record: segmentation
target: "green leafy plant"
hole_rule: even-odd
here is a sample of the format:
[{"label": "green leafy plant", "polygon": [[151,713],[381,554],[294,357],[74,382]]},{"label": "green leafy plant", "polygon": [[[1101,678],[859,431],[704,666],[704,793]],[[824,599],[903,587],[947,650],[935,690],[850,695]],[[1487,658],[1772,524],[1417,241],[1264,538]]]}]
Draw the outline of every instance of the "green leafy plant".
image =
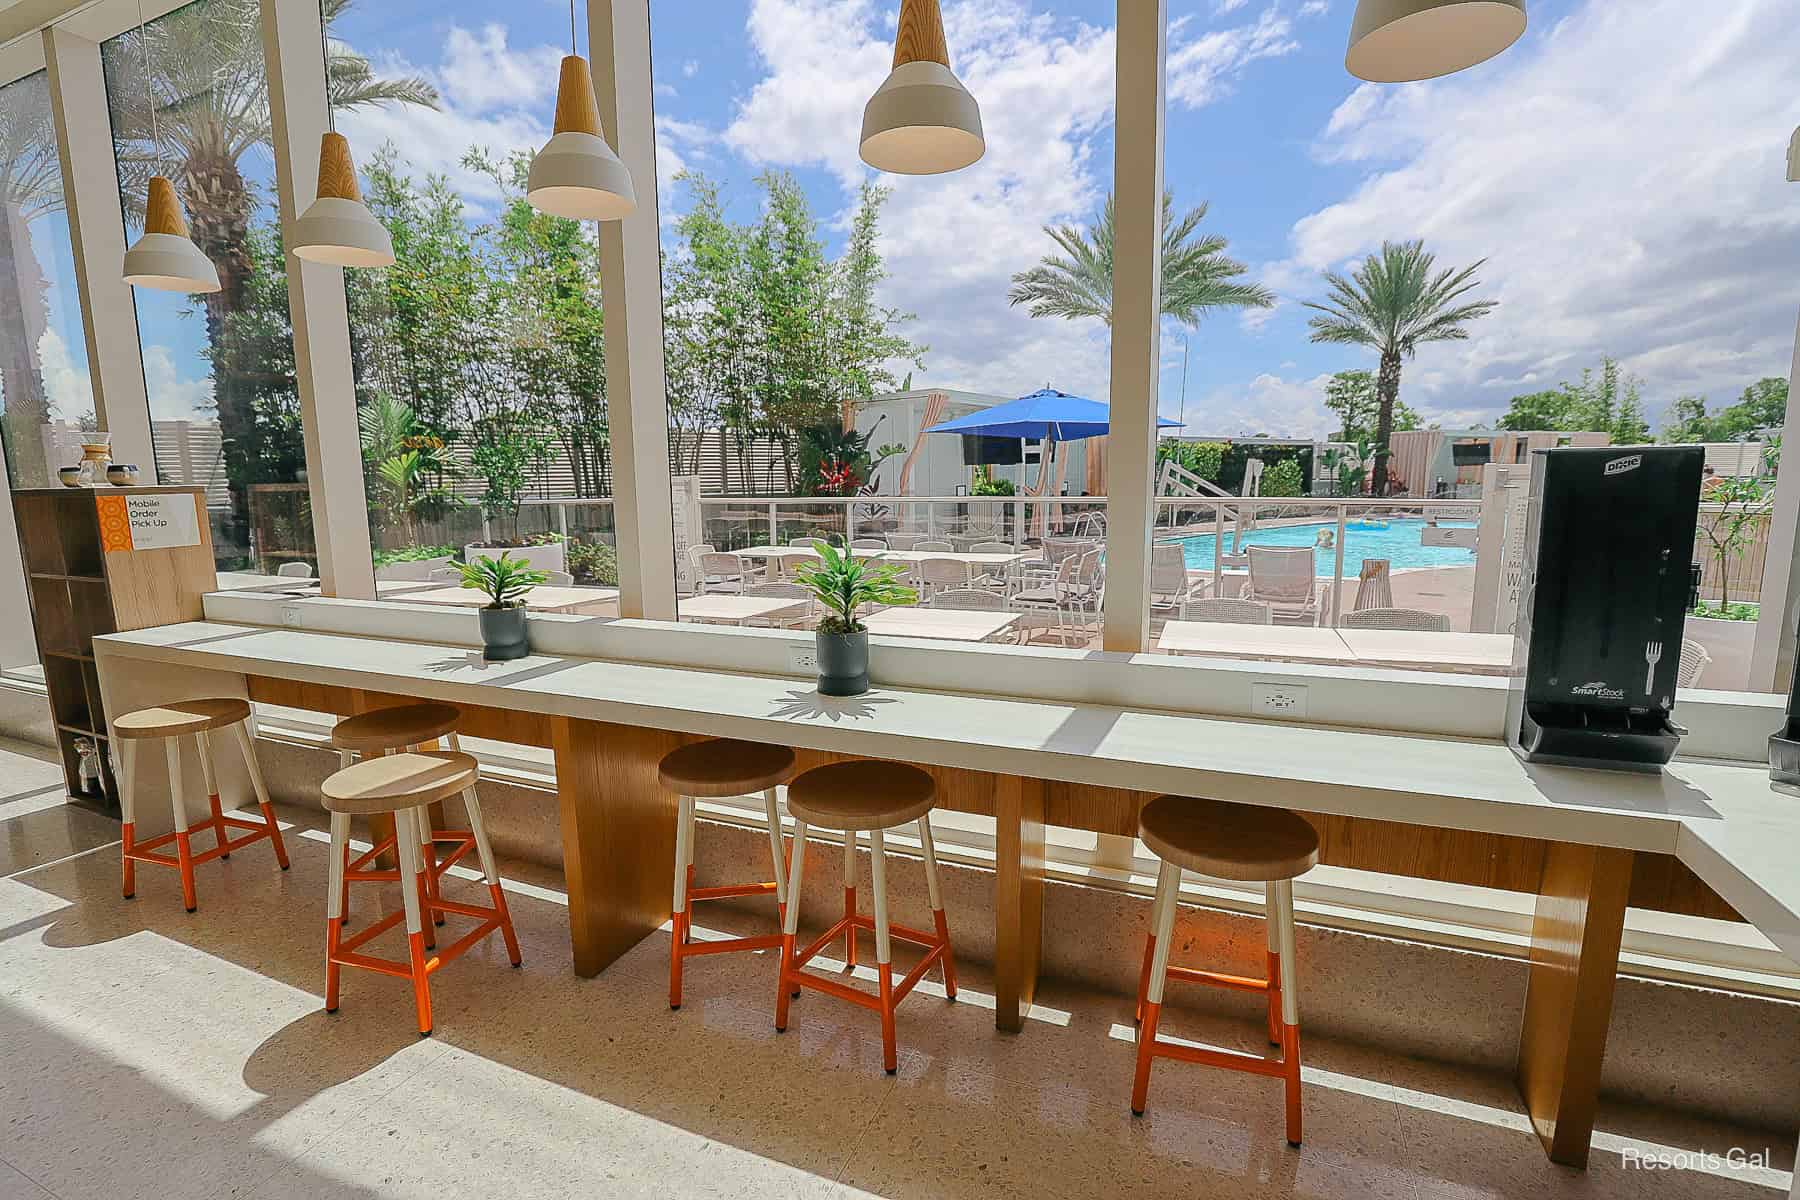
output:
[{"label": "green leafy plant", "polygon": [[490,600],[486,608],[503,609],[519,607],[533,588],[546,582],[548,574],[531,566],[527,561],[512,558],[504,552],[498,560],[482,555],[473,562],[461,565],[462,587],[482,592]]},{"label": "green leafy plant", "polygon": [[1754,622],[1760,618],[1760,605],[1755,603],[1741,602],[1723,603],[1717,606],[1712,606],[1703,601],[1694,607],[1690,615],[1700,618],[1734,621],[1745,621]]},{"label": "green leafy plant", "polygon": [[862,632],[866,629],[857,619],[857,613],[864,604],[904,605],[917,602],[917,591],[896,581],[903,569],[900,564],[875,562],[855,558],[820,540],[815,546],[822,560],[816,564],[800,564],[795,573],[798,582],[813,592],[828,614],[818,625],[818,632],[834,635]]},{"label": "green leafy plant", "polygon": [[601,541],[588,542],[577,538],[570,538],[566,545],[566,560],[570,574],[579,581],[616,587],[619,581],[617,552],[613,546]]},{"label": "green leafy plant", "polygon": [[1304,477],[1299,462],[1293,459],[1286,459],[1266,469],[1263,474],[1261,484],[1261,494],[1266,497],[1297,497],[1302,493]]},{"label": "green leafy plant", "polygon": [[1165,461],[1173,460],[1180,466],[1207,481],[1217,483],[1228,446],[1220,442],[1183,442],[1172,438],[1159,441],[1157,448],[1157,462],[1159,466]]},{"label": "green leafy plant", "polygon": [[424,561],[429,559],[454,557],[458,548],[450,545],[422,545],[393,550],[378,550],[373,553],[373,566],[379,567],[398,562]]},{"label": "green leafy plant", "polygon": [[971,488],[971,494],[977,496],[1011,496],[1015,494],[1015,486],[1012,480],[1004,478],[996,478],[988,467],[978,467]]}]

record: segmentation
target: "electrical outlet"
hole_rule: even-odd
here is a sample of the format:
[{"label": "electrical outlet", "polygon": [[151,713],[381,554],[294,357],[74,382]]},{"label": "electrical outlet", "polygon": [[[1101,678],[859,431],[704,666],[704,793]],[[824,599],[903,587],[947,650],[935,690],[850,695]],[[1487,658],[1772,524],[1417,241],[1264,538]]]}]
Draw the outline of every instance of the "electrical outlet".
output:
[{"label": "electrical outlet", "polygon": [[1252,686],[1252,710],[1259,715],[1291,719],[1305,718],[1308,712],[1307,687],[1303,685],[1283,683],[1255,682]]},{"label": "electrical outlet", "polygon": [[815,644],[811,642],[791,643],[787,648],[789,668],[792,673],[801,674],[816,674],[818,668]]},{"label": "electrical outlet", "polygon": [[304,626],[302,605],[290,603],[281,606],[281,619],[284,626],[295,628],[300,628]]}]

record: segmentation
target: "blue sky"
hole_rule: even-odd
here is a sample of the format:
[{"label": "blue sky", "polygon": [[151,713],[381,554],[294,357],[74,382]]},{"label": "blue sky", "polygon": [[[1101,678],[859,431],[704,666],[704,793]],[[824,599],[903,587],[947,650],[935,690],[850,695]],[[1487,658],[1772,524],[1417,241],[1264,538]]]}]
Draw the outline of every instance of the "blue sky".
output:
[{"label": "blue sky", "polygon": [[[1653,415],[1681,392],[1706,392],[1719,404],[1757,376],[1787,373],[1800,290],[1800,189],[1782,183],[1782,150],[1800,115],[1791,73],[1800,43],[1789,0],[1534,0],[1527,37],[1501,58],[1445,81],[1383,88],[1357,84],[1341,67],[1352,0],[1172,0],[1166,174],[1180,206],[1210,201],[1208,223],[1283,301],[1269,314],[1214,314],[1193,334],[1184,412],[1194,433],[1322,433],[1330,423],[1318,400],[1323,375],[1372,363],[1358,350],[1309,344],[1301,301],[1320,295],[1320,270],[1344,268],[1387,238],[1424,237],[1446,265],[1486,257],[1483,292],[1501,305],[1467,343],[1427,348],[1406,368],[1405,399],[1448,426],[1495,416],[1513,393],[1554,385],[1611,352],[1642,377]],[[917,383],[1016,394],[1047,384],[1102,397],[1107,393],[1106,334],[1097,324],[1034,320],[1005,303],[1007,280],[1048,248],[1044,221],[1087,221],[1112,183],[1112,2],[945,0],[953,63],[982,104],[990,151],[977,167],[950,177],[896,180],[885,226],[886,301],[919,314],[909,333],[932,348]],[[754,216],[756,171],[787,168],[802,181],[835,247],[863,168],[854,154],[861,104],[885,72],[896,2],[876,0],[652,0],[660,197],[665,220],[688,199],[670,177],[685,165],[721,180],[736,217]],[[546,136],[569,9],[549,0],[361,0],[333,31],[386,69],[421,71],[440,86],[444,110],[361,113],[339,123],[363,157],[392,139],[419,170],[447,171],[477,209],[494,197],[456,164],[467,145],[532,148]],[[1182,330],[1165,331],[1161,410],[1180,409]]]}]

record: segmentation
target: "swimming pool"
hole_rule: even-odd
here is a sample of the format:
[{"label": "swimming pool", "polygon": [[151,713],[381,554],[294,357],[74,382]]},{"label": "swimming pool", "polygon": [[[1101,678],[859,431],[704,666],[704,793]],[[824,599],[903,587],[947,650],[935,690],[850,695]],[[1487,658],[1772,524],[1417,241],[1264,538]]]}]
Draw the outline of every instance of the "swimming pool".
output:
[{"label": "swimming pool", "polygon": [[[1420,518],[1393,519],[1386,530],[1345,530],[1344,577],[1355,579],[1365,558],[1387,559],[1394,568],[1471,566],[1475,560],[1474,552],[1463,548],[1420,545],[1420,532],[1426,523]],[[1335,521],[1253,529],[1244,536],[1241,544],[1250,545],[1296,547],[1313,545],[1320,529],[1335,529]],[[1210,532],[1176,539],[1183,544],[1185,562],[1190,569],[1209,569],[1213,566],[1214,535]],[[1333,576],[1336,549],[1316,550],[1316,575],[1327,577]],[[1229,524],[1225,536],[1226,553],[1232,548]],[[1444,526],[1468,527],[1468,523],[1440,522]]]}]

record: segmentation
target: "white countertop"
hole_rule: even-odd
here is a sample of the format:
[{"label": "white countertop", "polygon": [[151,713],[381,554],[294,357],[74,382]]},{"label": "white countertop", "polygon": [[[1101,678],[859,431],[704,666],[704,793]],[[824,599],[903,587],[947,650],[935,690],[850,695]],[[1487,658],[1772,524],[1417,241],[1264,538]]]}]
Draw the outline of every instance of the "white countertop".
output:
[{"label": "white countertop", "polygon": [[950,692],[878,688],[859,698],[824,698],[805,679],[725,673],[644,663],[538,656],[491,665],[469,648],[200,621],[96,638],[96,653],[701,734],[767,740],[795,746],[1135,790],[1183,792],[1309,811],[1676,854],[1790,955],[1800,960],[1800,801],[1772,792],[1762,766],[1679,762],[1659,776],[1523,764],[1501,743]]}]

